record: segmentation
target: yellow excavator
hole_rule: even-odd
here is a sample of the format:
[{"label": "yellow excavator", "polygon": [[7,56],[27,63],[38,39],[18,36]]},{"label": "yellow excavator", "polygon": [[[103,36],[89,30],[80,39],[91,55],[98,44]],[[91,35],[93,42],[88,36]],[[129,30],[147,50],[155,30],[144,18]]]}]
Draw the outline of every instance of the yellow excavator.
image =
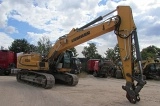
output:
[{"label": "yellow excavator", "polygon": [[[149,79],[160,80],[160,61],[158,59],[154,58],[152,58],[148,57],[146,60],[142,60],[141,62],[142,64],[143,74],[145,79]],[[139,70],[136,60],[134,66],[135,74],[139,75]]]},{"label": "yellow excavator", "polygon": [[[78,77],[76,75],[69,73],[71,69],[71,59],[73,55],[71,51],[67,50],[78,45],[85,42],[107,33],[111,31],[115,31],[114,32],[117,37],[118,43],[120,50],[120,55],[122,62],[125,77],[126,81],[126,85],[121,87],[126,91],[126,96],[129,101],[134,104],[139,101],[140,101],[139,93],[143,87],[146,83],[143,79],[142,75],[141,58],[138,41],[138,35],[137,37],[136,27],[133,19],[132,12],[130,6],[117,6],[117,8],[109,13],[103,16],[100,16],[94,20],[83,26],[79,28],[74,28],[67,34],[59,38],[54,45],[50,50],[47,56],[43,58],[42,57],[41,55],[35,53],[25,54],[18,56],[17,67],[17,68],[21,69],[17,74],[16,79],[17,77],[17,81],[30,83],[33,84],[39,85],[45,88],[52,88],[54,85],[56,80],[62,81],[63,82],[69,85],[73,86],[77,85],[78,81]],[[134,75],[133,60],[133,50],[132,45],[135,45],[136,50],[135,50],[141,73],[141,75],[139,78],[132,76]],[[113,16],[113,15],[117,11],[117,15]],[[136,80],[137,84],[134,84]],[[106,43],[108,39],[106,39]]]}]

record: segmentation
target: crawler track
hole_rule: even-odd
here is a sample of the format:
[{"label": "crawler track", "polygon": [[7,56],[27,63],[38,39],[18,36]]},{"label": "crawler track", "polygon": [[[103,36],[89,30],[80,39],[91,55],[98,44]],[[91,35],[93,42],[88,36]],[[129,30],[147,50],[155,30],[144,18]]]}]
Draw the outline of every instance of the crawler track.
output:
[{"label": "crawler track", "polygon": [[53,73],[53,74],[55,78],[56,82],[60,82],[66,85],[72,86],[76,86],[77,85],[79,80],[77,76],[77,75],[69,73]]},{"label": "crawler track", "polygon": [[77,85],[79,80],[77,76],[77,75],[72,74],[68,73],[65,74],[67,75],[69,80],[68,81],[68,85],[73,86]]},{"label": "crawler track", "polygon": [[25,71],[27,70],[23,71],[22,70],[18,72],[16,76],[18,82],[19,82],[30,84],[35,85],[37,86],[37,85],[42,87],[46,89],[48,89],[52,88],[55,84],[55,79],[53,75],[45,73],[41,73],[30,71]]}]

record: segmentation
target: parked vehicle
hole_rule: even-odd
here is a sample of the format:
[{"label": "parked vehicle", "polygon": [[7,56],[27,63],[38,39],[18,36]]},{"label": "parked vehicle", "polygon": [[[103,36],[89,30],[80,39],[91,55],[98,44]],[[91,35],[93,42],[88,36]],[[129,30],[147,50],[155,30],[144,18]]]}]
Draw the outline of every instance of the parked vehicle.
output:
[{"label": "parked vehicle", "polygon": [[98,77],[105,77],[106,78],[109,74],[110,69],[109,71],[111,64],[112,66],[112,62],[109,60],[104,60],[100,59],[102,60],[95,61],[94,67],[94,71],[93,76]]},{"label": "parked vehicle", "polygon": [[12,68],[16,68],[16,64],[17,58],[16,53],[13,52],[8,50],[0,50],[0,73],[3,74],[8,75],[12,72],[11,71]]},{"label": "parked vehicle", "polygon": [[112,65],[110,65],[109,71],[109,75],[112,77],[114,77],[118,79],[124,78],[123,71],[123,69],[121,61],[118,61]]},{"label": "parked vehicle", "polygon": [[[147,60],[143,60],[142,62],[143,74],[146,79],[151,79],[160,80],[160,61],[158,59],[148,58]],[[136,75],[136,73],[139,74],[138,65],[136,61],[135,65],[135,69],[134,67],[135,73]]]},{"label": "parked vehicle", "polygon": [[87,72],[91,74],[93,74],[94,70],[95,61],[99,61],[101,59],[89,59],[87,62]]}]

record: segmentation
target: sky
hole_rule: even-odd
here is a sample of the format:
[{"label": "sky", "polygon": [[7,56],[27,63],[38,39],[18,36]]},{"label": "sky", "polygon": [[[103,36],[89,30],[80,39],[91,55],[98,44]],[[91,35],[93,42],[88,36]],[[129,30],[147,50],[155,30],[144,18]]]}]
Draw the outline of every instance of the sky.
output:
[{"label": "sky", "polygon": [[[98,17],[106,14],[115,9],[119,5],[126,5],[132,8],[133,17],[136,25],[139,41],[140,48],[141,50],[146,47],[152,45],[156,46],[160,48],[160,8],[160,0],[0,0],[0,47],[3,46],[6,50],[15,39],[25,39],[31,44],[37,45],[37,41],[44,36],[48,37],[53,44],[59,37],[69,33],[73,28],[78,28],[84,25]],[[106,56],[104,54],[108,48],[113,48],[117,43],[116,35],[112,32],[105,34],[75,47],[80,57],[84,57],[81,53],[84,47],[84,46],[88,46],[88,43],[95,43],[98,51],[102,56]]]}]

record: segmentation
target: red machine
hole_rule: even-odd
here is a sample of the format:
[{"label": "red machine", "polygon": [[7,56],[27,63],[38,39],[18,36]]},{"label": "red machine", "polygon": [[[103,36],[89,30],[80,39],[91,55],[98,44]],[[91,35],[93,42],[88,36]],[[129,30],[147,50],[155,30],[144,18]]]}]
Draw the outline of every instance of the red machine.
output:
[{"label": "red machine", "polygon": [[88,72],[93,74],[93,76],[98,77],[107,77],[107,76],[109,72],[109,66],[113,64],[112,63],[110,60],[94,59],[89,59],[87,62],[87,68]]},{"label": "red machine", "polygon": [[11,68],[15,68],[16,67],[16,63],[17,59],[16,53],[13,52],[8,50],[0,50],[0,74],[2,74],[9,75],[11,72]]},{"label": "red machine", "polygon": [[99,59],[89,59],[87,62],[87,69],[88,73],[93,73],[94,71],[94,69],[95,61],[99,61]]},{"label": "red machine", "polygon": [[111,66],[113,66],[113,62],[112,62],[109,60],[104,60],[100,59],[102,60],[95,61],[94,67],[94,71],[93,76],[98,77],[105,77],[105,78],[109,75],[110,67]]}]

